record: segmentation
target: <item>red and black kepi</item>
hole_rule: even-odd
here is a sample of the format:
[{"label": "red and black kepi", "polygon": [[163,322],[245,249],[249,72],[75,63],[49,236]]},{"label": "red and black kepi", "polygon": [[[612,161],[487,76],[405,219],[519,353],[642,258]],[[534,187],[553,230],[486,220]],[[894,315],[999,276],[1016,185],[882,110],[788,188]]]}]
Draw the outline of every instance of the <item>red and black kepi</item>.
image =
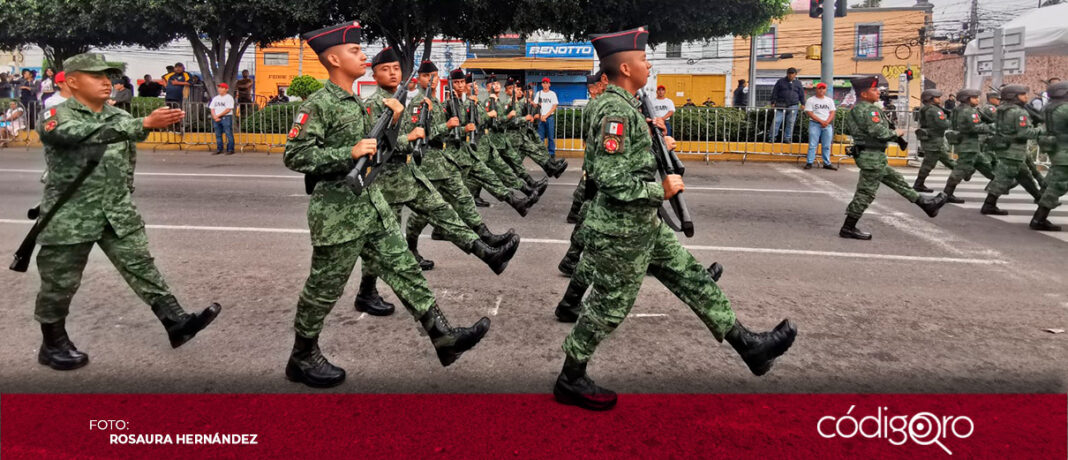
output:
[{"label": "red and black kepi", "polygon": [[850,80],[851,84],[854,89],[854,91],[858,94],[868,89],[878,87],[879,81],[877,77],[858,77]]},{"label": "red and black kepi", "polygon": [[301,34],[301,38],[306,41],[316,54],[320,54],[333,46],[344,44],[360,44],[362,33],[361,28],[358,22],[350,22],[342,24],[336,25]]},{"label": "red and black kepi", "polygon": [[399,62],[399,57],[395,51],[392,47],[386,47],[376,54],[372,60],[371,65],[372,68],[376,67],[382,64],[395,62]]},{"label": "red and black kepi", "polygon": [[463,70],[459,69],[453,69],[449,74],[449,80],[466,80],[466,76]]},{"label": "red and black kepi", "polygon": [[425,60],[421,62],[417,72],[422,74],[427,73],[437,72],[439,70],[436,66],[431,60]]},{"label": "red and black kepi", "polygon": [[647,27],[643,26],[637,28],[618,32],[602,34],[592,34],[590,37],[599,59],[604,59],[609,56],[619,52],[628,51],[645,50],[649,35]]}]

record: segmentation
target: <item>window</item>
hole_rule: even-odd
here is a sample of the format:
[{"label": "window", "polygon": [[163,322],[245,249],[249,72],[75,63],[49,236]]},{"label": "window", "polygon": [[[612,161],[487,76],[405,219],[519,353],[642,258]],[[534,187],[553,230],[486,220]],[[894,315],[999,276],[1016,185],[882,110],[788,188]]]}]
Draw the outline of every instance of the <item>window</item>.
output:
[{"label": "window", "polygon": [[682,44],[670,44],[670,43],[666,45],[666,58],[681,58],[682,54]]},{"label": "window", "polygon": [[881,24],[858,24],[856,28],[855,49],[855,59],[877,59],[881,58],[881,48],[882,44],[881,37]]},{"label": "window", "polygon": [[718,39],[712,39],[703,45],[702,50],[702,58],[719,58],[719,43]]},{"label": "window", "polygon": [[283,66],[288,65],[288,52],[265,52],[263,55],[263,65],[268,66]]},{"label": "window", "polygon": [[772,27],[768,32],[756,38],[757,40],[757,55],[758,59],[776,59],[777,33],[777,27]]}]

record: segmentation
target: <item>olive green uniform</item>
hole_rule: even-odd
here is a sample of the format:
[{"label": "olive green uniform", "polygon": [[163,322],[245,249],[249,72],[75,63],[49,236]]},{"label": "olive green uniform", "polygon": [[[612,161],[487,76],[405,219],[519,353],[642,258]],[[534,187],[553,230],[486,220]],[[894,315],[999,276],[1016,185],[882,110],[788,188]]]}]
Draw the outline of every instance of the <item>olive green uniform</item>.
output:
[{"label": "olive green uniform", "polygon": [[981,153],[981,137],[992,133],[992,126],[986,122],[981,114],[981,109],[962,102],[954,111],[952,115],[952,127],[957,134],[958,140],[953,146],[958,157],[950,175],[949,183],[958,183],[962,181],[969,180],[975,171],[979,171],[982,175],[992,180],[994,178],[993,169],[987,156]]},{"label": "olive green uniform", "polygon": [[1039,206],[1052,209],[1060,205],[1059,198],[1065,195],[1068,190],[1068,102],[1051,102],[1045,109],[1045,116],[1047,129],[1050,139],[1045,143],[1050,150],[1049,154],[1051,161],[1051,170],[1047,177],[1047,185],[1038,201]]},{"label": "olive green uniform", "polygon": [[996,134],[990,145],[997,156],[998,162],[995,172],[995,178],[987,185],[986,190],[989,194],[996,196],[1005,195],[1018,184],[1024,187],[1037,201],[1041,195],[1039,190],[1025,161],[1028,156],[1027,141],[1031,139],[1036,139],[1043,133],[1040,129],[1033,127],[1030,117],[1025,109],[1018,104],[1010,103],[1003,103],[997,111]]},{"label": "olive green uniform", "polygon": [[890,129],[889,124],[881,109],[871,102],[859,101],[847,115],[845,129],[853,137],[857,152],[855,161],[860,171],[856,191],[852,200],[847,206],[846,215],[852,218],[859,219],[870,204],[874,201],[880,184],[885,184],[912,203],[918,202],[920,195],[913,188],[909,186],[901,174],[889,166],[885,150],[887,142],[896,138],[896,133]]},{"label": "olive green uniform", "polygon": [[924,153],[924,158],[919,169],[917,183],[921,184],[939,162],[951,170],[955,167],[955,162],[950,158],[944,134],[952,126],[949,118],[941,107],[932,103],[926,103],[920,110],[920,126],[926,134],[919,139]]}]

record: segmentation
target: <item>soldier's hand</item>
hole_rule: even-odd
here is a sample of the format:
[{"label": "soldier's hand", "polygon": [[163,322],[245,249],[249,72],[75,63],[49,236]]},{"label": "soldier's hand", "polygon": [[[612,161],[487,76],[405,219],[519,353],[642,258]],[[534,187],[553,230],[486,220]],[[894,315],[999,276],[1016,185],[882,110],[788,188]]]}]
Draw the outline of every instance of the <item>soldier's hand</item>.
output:
[{"label": "soldier's hand", "polygon": [[510,112],[509,112],[507,116],[508,119],[511,119],[515,117],[516,116],[516,112],[514,110]]},{"label": "soldier's hand", "polygon": [[411,142],[421,138],[425,138],[425,132],[424,128],[420,127],[415,127],[407,136],[409,142]]},{"label": "soldier's hand", "polygon": [[393,111],[393,122],[397,121],[404,110],[404,106],[396,99],[392,98],[387,98],[383,100],[384,104]]},{"label": "soldier's hand", "polygon": [[526,121],[531,122],[535,121],[534,120],[534,117],[530,115],[527,115],[524,117]]},{"label": "soldier's hand", "polygon": [[377,140],[373,138],[368,139],[362,139],[354,146],[351,152],[352,159],[357,159],[363,156],[374,155],[377,150]]},{"label": "soldier's hand", "polygon": [[496,118],[497,116],[498,115],[496,110],[491,111],[487,112],[487,117],[492,118]]},{"label": "soldier's hand", "polygon": [[674,151],[676,147],[676,143],[673,137],[669,136],[664,136],[665,144],[666,148],[670,151]]},{"label": "soldier's hand", "polygon": [[899,136],[903,137],[905,134],[905,130],[903,129],[897,129],[895,132],[897,136]]},{"label": "soldier's hand", "polygon": [[471,123],[469,123],[465,125],[464,130],[467,132],[472,132],[476,130],[477,129],[475,124]]},{"label": "soldier's hand", "polygon": [[423,101],[427,104],[427,108],[428,110],[432,110],[433,109],[433,105],[432,101],[428,98],[424,97]]},{"label": "soldier's hand", "polygon": [[143,119],[142,123],[145,128],[154,129],[164,128],[181,121],[185,114],[183,110],[179,109],[174,109],[162,107],[155,110]]},{"label": "soldier's hand", "polygon": [[663,182],[663,187],[665,192],[664,196],[665,200],[670,199],[679,193],[685,191],[685,186],[681,175],[667,175]]},{"label": "soldier's hand", "polygon": [[447,121],[446,126],[449,130],[450,129],[457,127],[460,123],[458,117],[453,117],[448,120]]},{"label": "soldier's hand", "polygon": [[662,132],[666,132],[666,126],[663,118],[659,118],[649,119],[647,117],[647,122],[651,121],[655,127],[662,131]]}]

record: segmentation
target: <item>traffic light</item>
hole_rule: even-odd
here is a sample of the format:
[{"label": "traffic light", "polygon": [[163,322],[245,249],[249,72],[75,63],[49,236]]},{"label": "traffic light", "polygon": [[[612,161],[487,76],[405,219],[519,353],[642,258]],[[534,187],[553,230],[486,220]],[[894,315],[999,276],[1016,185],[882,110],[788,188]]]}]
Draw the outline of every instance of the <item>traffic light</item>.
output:
[{"label": "traffic light", "polygon": [[847,10],[848,6],[846,0],[836,0],[835,7],[835,17],[845,17],[847,14]]},{"label": "traffic light", "polygon": [[819,18],[822,13],[822,0],[810,0],[809,16],[812,18]]},{"label": "traffic light", "polygon": [[914,79],[914,75],[911,66],[904,71],[907,80],[910,81]]}]

